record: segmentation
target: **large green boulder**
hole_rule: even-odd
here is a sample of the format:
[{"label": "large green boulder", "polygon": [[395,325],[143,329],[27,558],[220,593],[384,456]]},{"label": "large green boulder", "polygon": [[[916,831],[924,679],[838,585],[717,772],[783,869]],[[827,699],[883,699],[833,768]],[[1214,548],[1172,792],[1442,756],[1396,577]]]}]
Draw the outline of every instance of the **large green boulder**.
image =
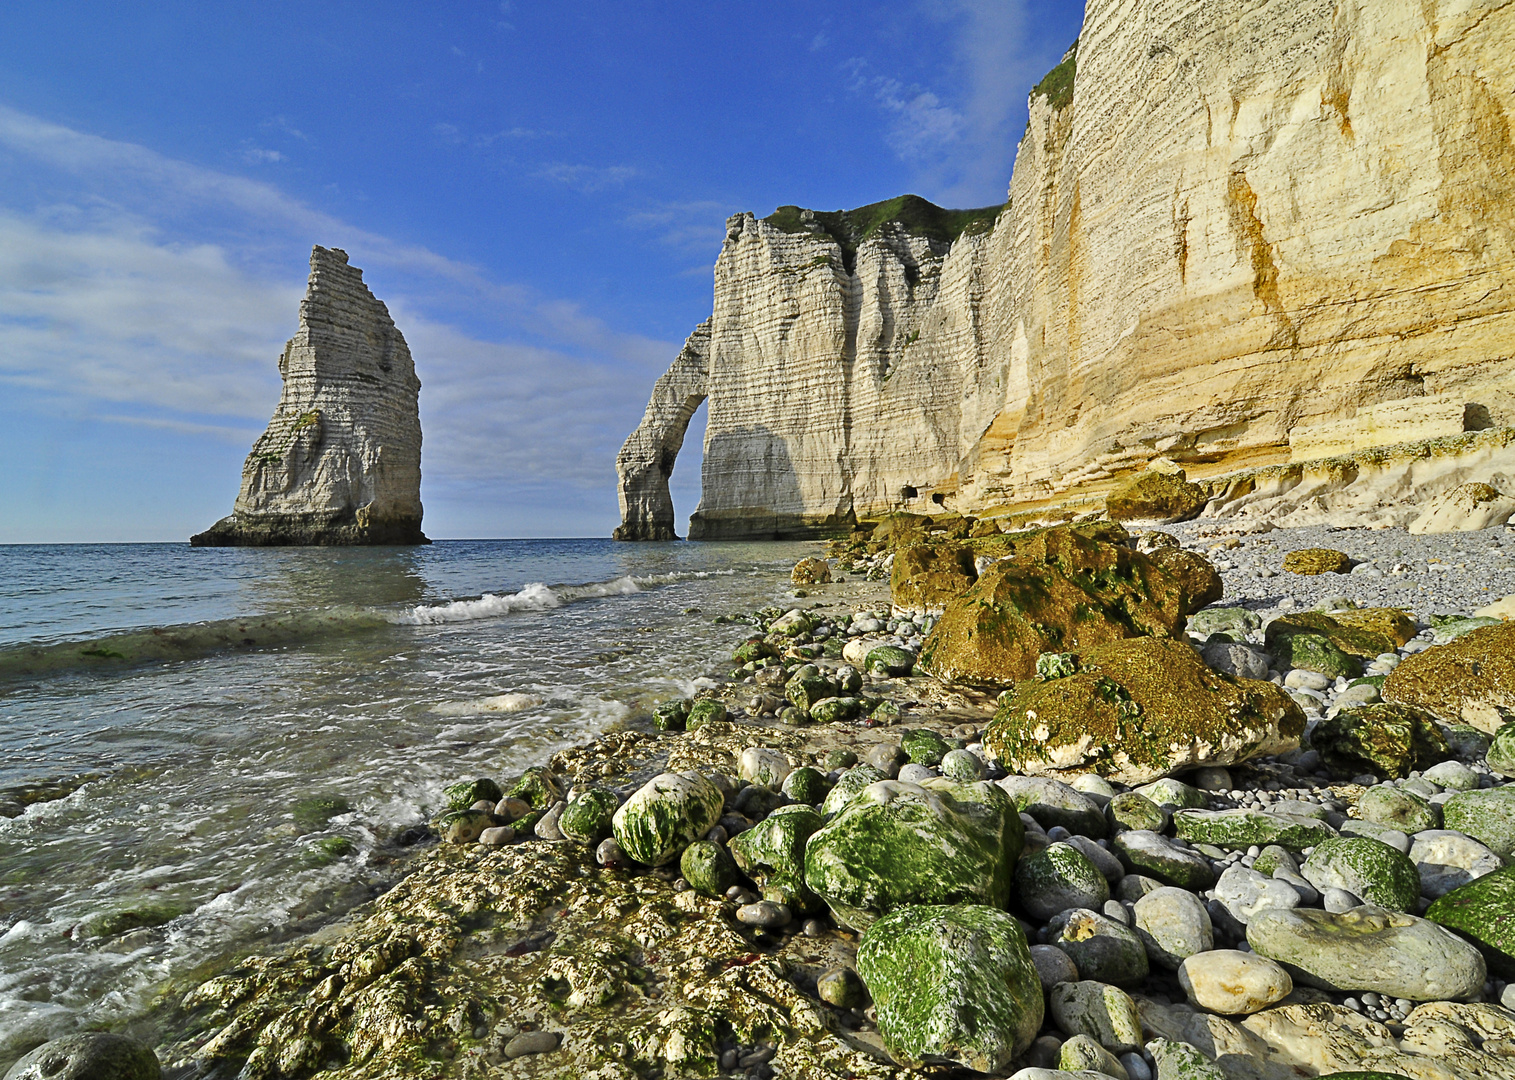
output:
[{"label": "large green boulder", "polygon": [[1451,753],[1439,725],[1430,713],[1418,708],[1392,704],[1373,704],[1344,709],[1335,716],[1322,720],[1311,733],[1310,744],[1320,755],[1323,764],[1337,776],[1352,776],[1367,772],[1383,777],[1403,777],[1413,770],[1423,770],[1450,757]]},{"label": "large green boulder", "polygon": [[1440,810],[1418,794],[1395,785],[1381,784],[1367,789],[1358,800],[1358,816],[1362,821],[1391,828],[1409,835],[1440,827],[1441,821]]},{"label": "large green boulder", "polygon": [[1173,813],[1173,824],[1177,835],[1192,843],[1205,843],[1232,850],[1244,850],[1252,846],[1278,845],[1293,852],[1323,843],[1337,834],[1327,823],[1313,817],[1275,813],[1240,808],[1224,811],[1183,810]]},{"label": "large green boulder", "polygon": [[1188,481],[1183,471],[1162,471],[1146,470],[1123,481],[1106,496],[1106,508],[1111,520],[1123,522],[1132,521],[1156,524],[1166,524],[1189,520],[1198,516],[1208,502],[1204,487]]},{"label": "large green boulder", "polygon": [[1425,913],[1425,918],[1456,931],[1471,940],[1483,953],[1490,967],[1505,978],[1515,977],[1515,867],[1507,867],[1464,884],[1434,901]]},{"label": "large green boulder", "polygon": [[122,1035],[102,1032],[81,1032],[45,1042],[15,1062],[4,1076],[9,1080],[159,1080],[162,1074],[161,1065],[152,1049]]},{"label": "large green boulder", "polygon": [[1050,776],[1072,776],[1091,771],[1117,783],[1141,784],[1199,765],[1232,765],[1257,756],[1284,753],[1297,747],[1305,725],[1304,714],[1283,689],[1267,682],[1238,679],[1210,670],[1186,643],[1145,636],[1097,646],[1080,654],[1078,673],[1051,681],[1026,680],[1018,683],[996,713],[984,737],[985,749],[1011,772]]},{"label": "large green boulder", "polygon": [[1224,597],[1224,582],[1218,570],[1203,556],[1179,547],[1160,547],[1147,553],[1149,560],[1179,583],[1183,591],[1182,612],[1189,616]]},{"label": "large green boulder", "polygon": [[613,792],[602,788],[587,788],[575,792],[559,818],[559,829],[566,838],[594,846],[610,834],[613,816],[619,805],[619,800]]},{"label": "large green boulder", "polygon": [[949,603],[921,649],[920,666],[929,674],[950,682],[1003,686],[1035,677],[1037,660],[1041,653],[1084,649],[1122,639],[1155,634],[1173,636],[1182,630],[1187,597],[1182,583],[1147,557],[1126,547],[1127,534],[1117,526],[1107,524],[1046,529],[1015,543],[1013,556],[990,565],[971,587]]},{"label": "large green boulder", "polygon": [[877,921],[864,933],[857,952],[857,970],[874,1001],[878,1030],[893,1059],[912,1068],[953,1064],[984,1073],[999,1073],[1029,1048],[1044,1019],[1043,991],[1023,932],[1016,919],[991,905],[905,905]]},{"label": "large green boulder", "polygon": [[1323,674],[1329,678],[1356,678],[1362,674],[1362,664],[1358,659],[1342,650],[1326,635],[1307,630],[1283,636],[1268,645],[1268,650],[1283,668],[1298,668]]},{"label": "large green boulder", "polygon": [[883,771],[868,763],[858,763],[843,771],[837,782],[827,794],[820,808],[823,815],[828,818],[835,816],[857,795],[871,785],[889,778]]},{"label": "large green boulder", "polygon": [[1447,724],[1464,723],[1491,734],[1497,732],[1515,712],[1515,621],[1477,629],[1448,644],[1435,646],[1406,658],[1385,680],[1382,695],[1385,701],[1422,708]]},{"label": "large green boulder", "polygon": [[468,810],[478,801],[498,802],[504,797],[503,792],[494,780],[486,778],[481,778],[470,781],[463,781],[447,786],[443,791],[450,811]]},{"label": "large green boulder", "polygon": [[1009,901],[1012,871],[1024,842],[1023,826],[1013,803],[1001,790],[985,782],[963,783],[932,777],[919,785],[884,780],[864,788],[824,827],[809,837],[804,856],[805,884],[828,904],[839,922],[862,930],[886,912],[908,904],[980,903],[1003,909]]},{"label": "large green boulder", "polygon": [[720,898],[739,880],[738,870],[728,851],[715,841],[700,840],[692,843],[686,848],[680,858],[680,873],[691,888],[705,896]]},{"label": "large green boulder", "polygon": [[662,866],[678,858],[690,843],[705,836],[721,817],[723,797],[719,789],[702,773],[689,772],[659,774],[633,794],[614,814],[611,825],[614,837],[629,858],[651,866]]},{"label": "large green boulder", "polygon": [[974,552],[970,547],[958,544],[921,545],[897,551],[891,569],[891,603],[894,608],[918,611],[941,611],[945,605],[972,585],[977,579]]},{"label": "large green boulder", "polygon": [[1098,805],[1084,793],[1063,782],[1045,777],[1008,776],[996,782],[996,786],[1010,796],[1018,812],[1028,814],[1045,829],[1060,826],[1074,833],[1096,839],[1106,837],[1107,822]]},{"label": "large green boulder", "polygon": [[1370,660],[1383,653],[1392,652],[1409,638],[1400,634],[1407,622],[1412,637],[1416,625],[1396,609],[1377,608],[1345,611],[1328,614],[1318,611],[1295,612],[1279,616],[1268,624],[1265,634],[1265,641],[1268,651],[1279,657],[1288,658],[1291,648],[1287,639],[1297,635],[1313,635],[1323,637],[1340,653],[1362,660]]},{"label": "large green boulder", "polygon": [[810,836],[822,827],[824,820],[818,810],[806,804],[794,804],[778,808],[760,822],[730,840],[729,847],[736,865],[761,885],[774,876],[797,882],[803,877],[805,847]]},{"label": "large green boulder", "polygon": [[1515,723],[1507,723],[1495,732],[1486,755],[1486,763],[1493,772],[1507,778],[1515,777]]},{"label": "large green boulder", "polygon": [[1442,805],[1444,827],[1467,835],[1482,843],[1506,860],[1515,857],[1515,785],[1487,789],[1461,792],[1453,796]]},{"label": "large green boulder", "polygon": [[563,797],[561,785],[551,771],[545,767],[539,766],[527,769],[505,794],[509,797],[519,798],[530,804],[535,809],[546,810]]},{"label": "large green boulder", "polygon": [[929,729],[917,729],[903,733],[901,740],[901,747],[911,763],[932,767],[939,766],[943,758],[953,747],[939,734]]},{"label": "large green boulder", "polygon": [[1061,912],[1073,908],[1101,909],[1110,898],[1109,882],[1082,851],[1066,843],[1054,843],[1042,850],[1029,853],[1016,864],[1014,874],[1015,889],[1022,908],[1037,921],[1044,921]]},{"label": "large green boulder", "polygon": [[1405,854],[1377,840],[1366,837],[1339,837],[1319,843],[1304,864],[1300,872],[1316,889],[1341,888],[1367,902],[1389,910],[1402,912],[1412,909],[1420,897],[1420,878],[1416,867]]}]

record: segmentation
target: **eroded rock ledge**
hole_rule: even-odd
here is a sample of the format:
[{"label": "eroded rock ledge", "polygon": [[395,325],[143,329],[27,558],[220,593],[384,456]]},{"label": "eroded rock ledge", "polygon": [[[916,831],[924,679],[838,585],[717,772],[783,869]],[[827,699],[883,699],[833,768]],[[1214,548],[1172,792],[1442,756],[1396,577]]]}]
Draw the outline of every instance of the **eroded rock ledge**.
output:
[{"label": "eroded rock ledge", "polygon": [[419,385],[410,351],[383,303],[373,296],[344,251],[315,246],[307,294],[301,304],[299,328],[278,361],[284,388],[274,416],[245,461],[241,488],[232,514],[190,539],[193,546],[356,545],[420,544],[429,542],[421,531]]}]

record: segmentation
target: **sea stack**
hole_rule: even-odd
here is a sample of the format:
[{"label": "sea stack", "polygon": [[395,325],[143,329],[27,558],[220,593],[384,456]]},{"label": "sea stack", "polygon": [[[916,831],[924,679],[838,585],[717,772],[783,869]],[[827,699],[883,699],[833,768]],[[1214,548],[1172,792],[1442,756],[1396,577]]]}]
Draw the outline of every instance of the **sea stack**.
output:
[{"label": "sea stack", "polygon": [[307,294],[301,303],[299,327],[278,361],[284,388],[275,413],[244,463],[241,488],[231,515],[190,539],[193,546],[406,545],[429,543],[421,531],[419,385],[409,348],[383,302],[374,297],[344,251],[316,246],[312,250]]}]

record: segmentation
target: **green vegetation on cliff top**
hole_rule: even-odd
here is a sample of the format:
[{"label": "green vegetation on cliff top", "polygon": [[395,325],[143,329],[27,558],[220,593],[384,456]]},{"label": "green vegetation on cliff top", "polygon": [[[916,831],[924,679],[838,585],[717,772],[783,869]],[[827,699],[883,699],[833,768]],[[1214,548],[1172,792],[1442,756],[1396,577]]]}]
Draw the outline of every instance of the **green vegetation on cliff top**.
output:
[{"label": "green vegetation on cliff top", "polygon": [[887,224],[898,223],[910,234],[950,243],[966,232],[973,233],[985,231],[992,227],[1003,205],[963,210],[944,209],[916,195],[908,194],[851,210],[835,211],[813,211],[810,221],[803,217],[808,212],[796,205],[781,206],[763,221],[790,234],[808,231],[812,224],[832,237],[842,249],[845,263],[849,269],[858,246]]},{"label": "green vegetation on cliff top", "polygon": [[1076,56],[1079,41],[1075,40],[1061,60],[1032,90],[1030,95],[1032,99],[1041,96],[1048,98],[1050,107],[1055,111],[1060,110],[1071,102],[1076,72]]}]

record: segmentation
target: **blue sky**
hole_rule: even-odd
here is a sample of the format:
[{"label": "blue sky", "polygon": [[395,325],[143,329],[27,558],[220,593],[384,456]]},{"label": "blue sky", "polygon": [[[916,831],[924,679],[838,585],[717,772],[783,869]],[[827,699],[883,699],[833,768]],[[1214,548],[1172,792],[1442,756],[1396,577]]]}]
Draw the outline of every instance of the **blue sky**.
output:
[{"label": "blue sky", "polygon": [[[117,4],[14,0],[0,8],[0,543],[181,540],[230,511],[244,457],[278,401],[277,354],[295,328],[312,243],[345,248],[408,338],[422,382],[425,529],[434,537],[607,535],[617,521],[613,456],[641,414],[650,385],[710,307],[710,274],[728,214],[791,203],[825,209],[853,207],[910,191],[955,208],[1003,202],[1029,91],[1078,33],[1083,3],[1051,0],[918,0],[886,3],[306,2]],[[698,433],[693,431],[673,479],[681,524],[698,499]]]}]

